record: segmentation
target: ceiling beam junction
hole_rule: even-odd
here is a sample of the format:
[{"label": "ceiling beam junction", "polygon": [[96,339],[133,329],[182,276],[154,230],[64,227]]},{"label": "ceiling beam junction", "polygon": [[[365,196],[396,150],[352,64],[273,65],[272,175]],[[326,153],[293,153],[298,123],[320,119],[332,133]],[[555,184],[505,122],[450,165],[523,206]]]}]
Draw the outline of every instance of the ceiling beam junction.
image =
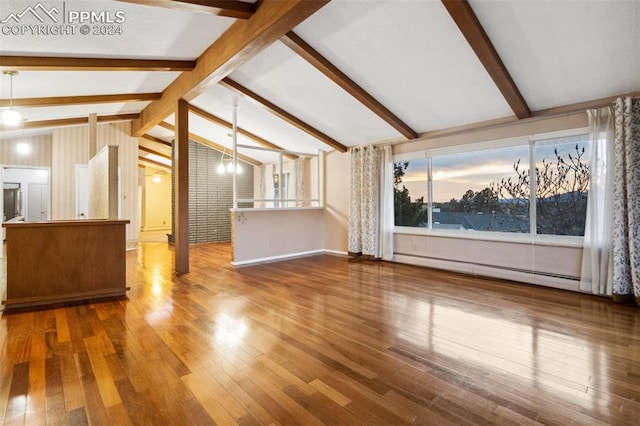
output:
[{"label": "ceiling beam junction", "polygon": [[277,1],[261,1],[252,17],[246,20],[237,20],[198,58],[194,71],[181,73],[164,91],[161,99],[150,103],[141,113],[141,118],[132,122],[132,135],[141,136],[174,112],[175,104],[179,99],[192,100],[252,58],[326,4],[330,0],[279,0]]},{"label": "ceiling beam junction", "polygon": [[467,0],[441,0],[443,4],[482,64],[511,108],[518,119],[522,119],[531,117],[531,112],[519,90],[502,61]]}]

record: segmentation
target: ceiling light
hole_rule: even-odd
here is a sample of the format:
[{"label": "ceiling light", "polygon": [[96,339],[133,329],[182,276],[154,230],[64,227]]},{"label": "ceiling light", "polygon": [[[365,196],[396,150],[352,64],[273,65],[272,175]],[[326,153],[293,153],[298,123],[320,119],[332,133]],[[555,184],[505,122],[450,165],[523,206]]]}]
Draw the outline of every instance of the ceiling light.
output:
[{"label": "ceiling light", "polygon": [[19,154],[26,155],[30,153],[31,151],[31,146],[28,144],[24,142],[21,142],[16,145],[16,150]]},{"label": "ceiling light", "polygon": [[18,125],[21,121],[21,114],[17,111],[13,110],[13,76],[18,74],[18,71],[12,70],[4,70],[2,74],[10,76],[10,108],[2,111],[2,121],[5,125],[14,126]]}]

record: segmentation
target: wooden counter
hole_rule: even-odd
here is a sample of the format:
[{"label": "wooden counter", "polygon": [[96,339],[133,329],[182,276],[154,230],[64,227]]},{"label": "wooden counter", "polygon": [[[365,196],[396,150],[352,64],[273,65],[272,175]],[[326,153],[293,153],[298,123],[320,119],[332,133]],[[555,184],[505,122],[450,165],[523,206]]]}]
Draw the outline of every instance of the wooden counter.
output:
[{"label": "wooden counter", "polygon": [[126,291],[126,254],[125,225],[130,222],[126,220],[77,220],[71,221],[26,222],[8,223],[2,225],[6,228],[7,278],[7,291],[6,298],[3,302],[7,308],[30,306],[117,296],[124,296]]}]

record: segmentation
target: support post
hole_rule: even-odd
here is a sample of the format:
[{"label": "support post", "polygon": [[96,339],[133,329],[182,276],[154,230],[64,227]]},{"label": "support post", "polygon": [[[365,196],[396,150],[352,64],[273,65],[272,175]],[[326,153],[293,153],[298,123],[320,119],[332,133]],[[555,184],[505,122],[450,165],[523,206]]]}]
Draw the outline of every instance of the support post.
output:
[{"label": "support post", "polygon": [[179,99],[177,103],[175,114],[175,125],[174,156],[173,160],[174,168],[175,190],[175,271],[179,275],[189,272],[189,115],[189,105],[187,101],[183,99]]}]

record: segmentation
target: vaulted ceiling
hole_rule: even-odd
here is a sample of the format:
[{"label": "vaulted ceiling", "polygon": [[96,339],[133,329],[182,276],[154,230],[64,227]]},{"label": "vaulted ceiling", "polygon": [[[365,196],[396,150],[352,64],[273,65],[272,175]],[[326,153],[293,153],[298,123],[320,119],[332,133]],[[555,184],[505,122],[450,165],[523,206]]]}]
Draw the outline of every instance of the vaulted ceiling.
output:
[{"label": "vaulted ceiling", "polygon": [[[0,4],[0,68],[20,70],[13,82],[14,106],[26,120],[24,130],[0,126],[0,138],[31,132],[50,132],[53,126],[85,124],[90,114],[97,114],[98,121],[131,120],[133,131],[141,137],[140,158],[155,153],[167,157],[174,134],[173,106],[180,96],[190,101],[190,130],[192,137],[217,148],[229,150],[233,106],[238,105],[239,144],[275,147],[297,152],[336,149],[341,151],[360,144],[413,139],[437,130],[485,122],[516,120],[585,107],[600,99],[640,91],[640,31],[640,1],[578,1],[336,0],[282,0],[254,2],[199,0],[48,1],[44,3],[4,0]],[[112,26],[122,34],[80,34],[80,23],[68,21],[70,11],[104,12],[102,16],[126,18]],[[12,32],[26,24],[59,25],[61,20],[76,25],[75,34],[51,35]],[[274,155],[265,151],[240,149],[245,158],[256,163],[274,160]],[[8,107],[9,76],[1,76],[0,107]]]}]

